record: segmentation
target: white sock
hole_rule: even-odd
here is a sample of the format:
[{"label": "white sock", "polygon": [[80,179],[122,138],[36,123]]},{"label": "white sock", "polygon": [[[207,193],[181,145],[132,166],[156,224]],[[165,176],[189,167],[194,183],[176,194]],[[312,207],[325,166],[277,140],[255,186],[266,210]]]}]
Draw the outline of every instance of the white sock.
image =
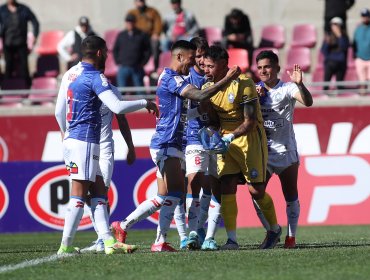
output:
[{"label": "white sock", "polygon": [[208,226],[207,233],[205,239],[212,238],[214,238],[219,224],[221,219],[221,205],[220,203],[216,201],[216,200],[212,195],[212,198],[210,204],[208,213],[209,217],[208,222]]},{"label": "white sock", "polygon": [[91,209],[91,206],[87,206],[85,209],[85,211],[87,211],[89,215],[91,221],[94,229],[98,236],[98,239],[102,239],[101,238],[99,235],[98,229],[97,229],[94,217],[93,217]]},{"label": "white sock", "polygon": [[149,199],[148,199],[141,203],[126,219],[122,221],[120,225],[123,230],[127,230],[128,229],[136,223],[148,217],[160,209],[164,202],[165,198],[164,196],[157,195]]},{"label": "white sock", "polygon": [[64,226],[63,230],[62,243],[65,246],[71,246],[78,226],[83,215],[84,211],[84,202],[82,198],[78,197],[71,197],[69,201],[68,208],[66,213]]},{"label": "white sock", "polygon": [[110,238],[112,238],[112,234],[109,229],[109,220],[106,218],[108,217],[107,204],[105,198],[104,198],[94,197],[96,198],[91,198],[91,210],[93,217],[95,221],[96,227],[99,233],[99,237],[104,240],[106,240]]},{"label": "white sock", "polygon": [[298,198],[297,200],[290,202],[286,202],[286,209],[288,225],[287,235],[290,236],[295,236],[296,234],[297,227],[300,214],[300,204]]},{"label": "white sock", "polygon": [[269,222],[266,219],[264,215],[257,202],[252,198],[252,200],[254,207],[256,211],[256,213],[261,223],[265,229],[267,231],[271,230]]},{"label": "white sock", "polygon": [[180,240],[184,240],[187,236],[186,227],[186,220],[184,204],[183,200],[181,199],[174,211],[174,218],[179,236],[180,236]]},{"label": "white sock", "polygon": [[200,210],[200,206],[199,197],[194,197],[193,195],[189,194],[187,194],[186,203],[187,212],[188,216],[188,224],[189,232],[193,231],[197,231],[198,225],[198,219]]},{"label": "white sock", "polygon": [[208,212],[211,199],[212,195],[203,193],[200,200],[200,210],[198,220],[198,228],[203,228],[208,218]]},{"label": "white sock", "polygon": [[157,237],[155,241],[155,244],[159,244],[165,242],[167,237],[167,233],[170,227],[172,220],[174,216],[174,211],[179,202],[181,198],[172,196],[167,196],[165,202],[161,208],[160,212],[158,229],[157,230]]}]

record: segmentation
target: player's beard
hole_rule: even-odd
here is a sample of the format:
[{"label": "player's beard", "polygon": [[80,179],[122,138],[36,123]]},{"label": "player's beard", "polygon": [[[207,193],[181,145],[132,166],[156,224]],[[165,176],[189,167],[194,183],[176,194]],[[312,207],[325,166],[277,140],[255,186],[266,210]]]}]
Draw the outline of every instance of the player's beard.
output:
[{"label": "player's beard", "polygon": [[214,76],[212,75],[207,75],[206,78],[207,78],[207,82],[213,82],[214,80]]}]

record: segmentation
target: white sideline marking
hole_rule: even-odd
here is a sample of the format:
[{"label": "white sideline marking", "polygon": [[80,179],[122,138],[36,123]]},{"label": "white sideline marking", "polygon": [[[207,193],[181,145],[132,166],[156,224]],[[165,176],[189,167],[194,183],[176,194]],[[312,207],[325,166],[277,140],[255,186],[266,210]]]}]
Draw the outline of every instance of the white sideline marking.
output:
[{"label": "white sideline marking", "polygon": [[[26,261],[13,265],[9,265],[1,266],[0,269],[0,273],[3,273],[25,268],[27,267],[36,266],[40,264],[54,261],[59,259],[66,258],[74,256],[79,256],[75,254],[59,255],[55,254],[50,256],[31,260]],[[83,249],[82,248],[81,253],[86,252],[88,247],[87,247]]]}]

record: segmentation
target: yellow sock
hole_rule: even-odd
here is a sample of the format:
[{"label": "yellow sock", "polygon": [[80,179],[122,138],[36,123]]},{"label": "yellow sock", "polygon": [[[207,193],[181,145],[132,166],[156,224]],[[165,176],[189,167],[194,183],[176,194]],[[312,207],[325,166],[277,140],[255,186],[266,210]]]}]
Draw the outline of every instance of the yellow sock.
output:
[{"label": "yellow sock", "polygon": [[270,228],[274,228],[277,224],[277,219],[274,205],[273,201],[271,197],[268,193],[265,192],[265,194],[263,198],[259,200],[255,200],[262,212],[265,218],[268,222],[270,224]]},{"label": "yellow sock", "polygon": [[226,231],[236,231],[236,222],[238,211],[236,199],[236,194],[232,194],[230,195],[222,195],[221,198],[221,213],[223,218]]}]

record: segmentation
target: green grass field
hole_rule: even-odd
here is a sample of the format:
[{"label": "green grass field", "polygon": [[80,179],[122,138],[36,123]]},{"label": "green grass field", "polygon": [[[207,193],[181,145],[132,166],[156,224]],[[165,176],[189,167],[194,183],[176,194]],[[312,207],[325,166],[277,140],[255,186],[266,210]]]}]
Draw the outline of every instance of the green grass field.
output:
[{"label": "green grass field", "polygon": [[[298,248],[293,250],[283,249],[281,243],[274,250],[257,250],[258,245],[265,235],[261,228],[243,229],[237,230],[241,249],[237,251],[195,252],[186,251],[175,253],[150,253],[150,246],[155,237],[155,230],[140,231],[134,230],[130,231],[127,243],[138,244],[141,248],[133,254],[127,255],[110,255],[85,253],[77,256],[61,258],[55,257],[62,233],[12,234],[2,234],[0,246],[0,279],[124,279],[238,279],[292,279],[296,280],[305,279],[370,279],[370,226],[334,226],[330,227],[299,227]],[[82,248],[87,246],[96,238],[94,232],[77,232],[75,245]],[[174,245],[179,246],[178,236],[175,231],[170,231],[169,239]],[[220,229],[217,234],[217,240],[220,245],[224,242],[226,237],[224,229]]]}]

